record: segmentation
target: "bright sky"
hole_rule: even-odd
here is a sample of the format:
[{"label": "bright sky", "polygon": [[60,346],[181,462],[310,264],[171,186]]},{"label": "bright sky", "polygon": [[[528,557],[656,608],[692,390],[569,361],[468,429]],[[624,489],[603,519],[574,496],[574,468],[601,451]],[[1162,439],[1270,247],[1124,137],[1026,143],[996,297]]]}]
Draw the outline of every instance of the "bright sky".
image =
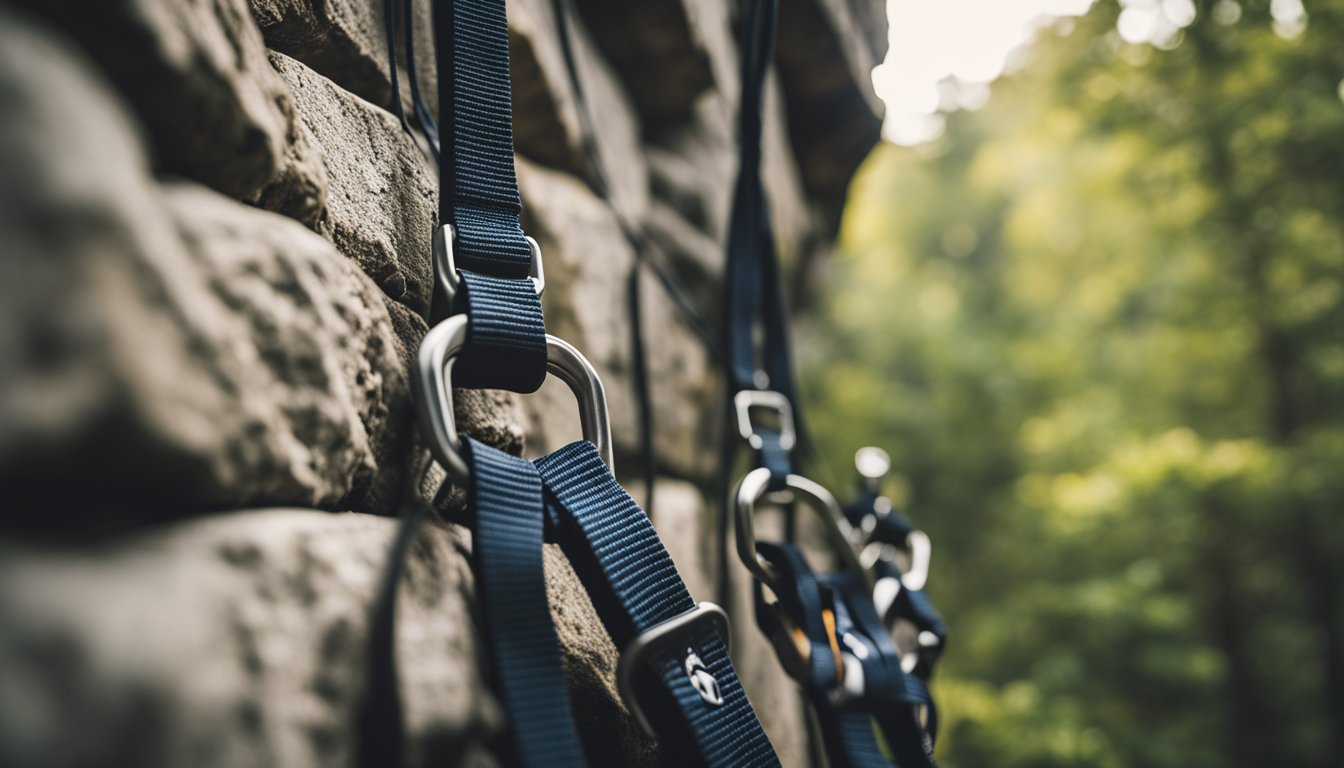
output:
[{"label": "bright sky", "polygon": [[[958,108],[977,109],[989,99],[988,84],[1002,74],[1012,52],[1028,40],[1041,21],[1057,16],[1079,15],[1087,10],[1093,0],[888,0],[890,50],[885,61],[872,71],[875,90],[887,105],[885,138],[900,144],[916,144],[936,138],[943,132],[943,112]],[[956,87],[939,86],[948,77],[956,78]]]},{"label": "bright sky", "polygon": [[[943,133],[945,113],[961,109],[980,109],[989,99],[989,84],[1004,72],[1017,48],[1030,41],[1037,31],[1058,18],[1084,14],[1095,0],[887,0],[890,47],[886,60],[872,71],[874,88],[887,107],[884,137],[898,144],[915,145],[935,139]],[[1195,21],[1197,10],[1194,0],[1121,0],[1116,32],[1128,44],[1170,48],[1180,44],[1183,29]],[[1288,40],[1303,34],[1308,16],[1302,0],[1270,0],[1274,32]],[[1242,15],[1238,0],[1216,0],[1209,9],[1212,20],[1223,25],[1236,24]],[[1340,95],[1344,100],[1344,81],[1340,82]]]}]

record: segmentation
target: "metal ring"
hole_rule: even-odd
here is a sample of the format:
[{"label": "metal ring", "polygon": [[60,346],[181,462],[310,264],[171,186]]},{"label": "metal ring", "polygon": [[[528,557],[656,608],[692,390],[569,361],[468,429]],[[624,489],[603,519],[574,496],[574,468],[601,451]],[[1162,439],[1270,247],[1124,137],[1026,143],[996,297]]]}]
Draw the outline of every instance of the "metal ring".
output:
[{"label": "metal ring", "polygon": [[[469,466],[462,454],[461,440],[455,424],[452,397],[451,372],[454,359],[466,343],[468,332],[468,317],[456,314],[431,328],[422,341],[417,356],[416,375],[413,379],[418,420],[423,434],[433,455],[456,483],[465,484],[472,478]],[[547,335],[547,371],[567,384],[578,400],[583,437],[593,443],[605,464],[614,472],[610,424],[603,385],[597,372],[582,354],[570,344],[554,336]]]},{"label": "metal ring", "polygon": [[[786,477],[786,492],[791,493],[793,499],[821,515],[828,543],[847,567],[869,579],[868,571],[862,566],[860,554],[856,547],[855,531],[843,514],[839,504],[833,495],[822,486],[801,476],[791,474]],[[757,553],[754,517],[756,504],[766,495],[771,477],[770,469],[762,467],[748,473],[739,484],[735,494],[736,528],[736,549],[740,560],[754,576],[775,591],[779,578],[772,565]]]},{"label": "metal ring", "polygon": [[[452,224],[445,224],[435,231],[432,246],[432,255],[438,296],[433,300],[437,303],[442,297],[442,304],[434,309],[442,311],[440,316],[446,318],[452,311],[461,285],[462,279],[455,262],[454,245],[456,234]],[[543,295],[545,288],[544,267],[540,248],[536,240],[529,236],[524,236],[530,250],[529,276],[538,296]]]}]

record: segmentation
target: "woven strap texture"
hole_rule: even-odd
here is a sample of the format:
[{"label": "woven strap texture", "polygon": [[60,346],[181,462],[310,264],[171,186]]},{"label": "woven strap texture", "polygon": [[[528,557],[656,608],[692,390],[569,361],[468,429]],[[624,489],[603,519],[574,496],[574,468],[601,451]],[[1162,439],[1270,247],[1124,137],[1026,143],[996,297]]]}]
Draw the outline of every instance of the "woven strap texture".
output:
[{"label": "woven strap texture", "polygon": [[510,718],[513,750],[519,763],[529,766],[582,766],[586,764],[573,722],[558,640],[547,603],[542,558],[544,518],[541,480],[533,463],[466,438],[473,479],[470,506],[474,512],[473,565],[484,633],[490,650],[495,687]]},{"label": "woven strap texture", "polygon": [[466,291],[465,304],[451,309],[468,315],[470,333],[453,377],[459,386],[486,387],[533,393],[545,378],[545,330],[539,299],[528,277],[533,253],[520,225],[521,206],[514,166],[507,17],[504,0],[438,0],[435,5],[435,38],[439,53],[441,167],[440,172],[440,221],[454,225],[453,255]]},{"label": "woven strap texture", "polygon": [[[557,539],[586,588],[603,623],[618,648],[625,648],[635,637],[664,622],[690,611],[695,604],[644,512],[617,483],[591,443],[580,440],[537,461]],[[778,761],[755,716],[730,661],[726,645],[712,628],[702,627],[685,637],[689,649],[699,656],[719,685],[723,703],[717,706],[702,699],[684,669],[685,654],[654,650],[635,681],[639,699],[663,746],[679,765],[734,766],[778,766]]]}]

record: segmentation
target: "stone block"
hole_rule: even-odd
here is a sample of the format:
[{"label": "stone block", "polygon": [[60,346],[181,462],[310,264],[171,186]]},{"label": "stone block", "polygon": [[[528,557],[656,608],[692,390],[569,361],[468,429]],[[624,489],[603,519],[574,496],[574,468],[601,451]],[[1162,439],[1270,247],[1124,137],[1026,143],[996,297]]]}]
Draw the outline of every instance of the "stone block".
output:
[{"label": "stone block", "polygon": [[[655,132],[667,124],[681,122],[687,118],[696,99],[716,83],[707,47],[713,39],[712,24],[705,21],[707,16],[726,16],[726,11],[713,4],[696,0],[655,0],[651,2],[631,3],[620,0],[579,0],[577,6],[605,57],[624,81],[648,130]],[[659,63],[655,68],[648,65],[653,61]]]},{"label": "stone block", "polygon": [[[10,540],[0,550],[0,698],[0,763],[13,768],[41,767],[312,766],[351,765],[357,746],[356,716],[367,688],[367,642],[372,607],[396,521],[363,515],[275,509],[232,513],[177,523],[157,530],[67,546],[20,544]],[[472,579],[459,534],[448,528],[430,527],[413,544],[398,594],[396,647],[409,765],[495,765],[484,745],[502,730],[502,712],[483,683],[472,600]]]},{"label": "stone block", "polygon": [[[600,372],[605,386],[618,456],[628,461],[640,451],[632,389],[627,281],[634,254],[610,208],[576,178],[520,161],[519,171],[527,228],[539,241],[545,260],[548,289],[543,301],[549,331],[573,343]],[[714,407],[715,388],[708,353],[676,316],[672,305],[646,271],[641,280],[646,312],[644,327],[652,393],[657,411],[655,450],[659,464],[678,475],[709,477],[715,459],[700,448],[712,443],[702,415]],[[573,397],[561,383],[551,381],[536,395],[525,399],[531,421],[528,436],[534,452],[550,451],[580,437]]]},{"label": "stone block", "polygon": [[324,177],[329,190],[324,216],[317,228],[372,278],[388,297],[423,315],[427,313],[431,291],[431,242],[437,216],[437,179],[435,169],[393,116],[345,90],[291,57],[272,53],[275,69],[291,90],[303,126],[321,163],[293,168],[295,183],[316,185],[321,181],[305,178],[305,168]]},{"label": "stone block", "polygon": [[131,119],[67,45],[17,14],[6,13],[0,84],[8,108],[0,125],[0,229],[7,243],[0,271],[0,483],[11,502],[7,515],[50,525],[44,510],[57,503],[88,510],[98,525],[158,508],[173,510],[277,503],[388,512],[390,490],[396,487],[410,434],[405,341],[395,336],[382,293],[329,243],[288,219],[245,206],[189,182],[155,183]]},{"label": "stone block", "polygon": [[[388,52],[383,1],[377,0],[247,0],[270,48],[300,61],[347,90],[388,111],[392,111],[390,58]],[[438,110],[437,75],[430,0],[413,0],[411,28],[414,34],[414,50],[421,91],[432,111]],[[398,22],[397,44],[401,71],[401,97],[407,115],[413,115],[406,69],[405,20],[402,16],[403,0],[394,0]]]},{"label": "stone block", "polygon": [[885,37],[873,33],[875,26],[885,31],[874,0],[811,0],[791,5],[779,20],[777,67],[785,96],[788,131],[793,143],[804,186],[809,196],[820,204],[821,232],[828,239],[835,234],[850,178],[880,137],[883,108],[872,87],[871,71],[885,56]]},{"label": "stone block", "polygon": [[248,15],[247,0],[195,0],[191,2],[163,2],[159,0],[19,0],[69,33],[114,83],[135,110],[151,138],[155,170],[195,179],[239,200],[254,195],[276,175],[294,133],[294,110],[287,90],[270,66],[260,31]]}]

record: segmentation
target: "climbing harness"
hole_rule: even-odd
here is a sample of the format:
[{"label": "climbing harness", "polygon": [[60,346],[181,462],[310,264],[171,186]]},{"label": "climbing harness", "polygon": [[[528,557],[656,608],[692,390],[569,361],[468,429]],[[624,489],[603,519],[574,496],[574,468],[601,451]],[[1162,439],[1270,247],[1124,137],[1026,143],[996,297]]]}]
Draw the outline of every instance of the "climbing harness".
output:
[{"label": "climbing harness", "polygon": [[[795,472],[793,457],[802,433],[790,357],[786,311],[760,171],[763,95],[773,49],[778,0],[751,0],[742,39],[742,102],[739,115],[741,160],[728,239],[728,257],[725,280],[725,346],[728,374],[727,414],[737,430],[727,430],[724,467],[728,472],[737,447],[733,431],[753,449],[755,467],[738,483],[731,502],[736,554],[753,578],[757,623],[774,647],[784,669],[802,686],[818,725],[829,763],[836,768],[892,765],[874,734],[874,725],[901,768],[932,767],[933,707],[923,676],[910,675],[875,600],[874,565],[880,562],[897,568],[881,548],[886,540],[864,540],[871,528],[855,527],[829,490]],[[762,501],[787,505],[785,539],[793,539],[793,508],[815,512],[830,562],[826,573],[814,572],[797,544],[757,540],[756,517]],[[909,611],[911,589],[902,589],[898,570],[889,611]],[[726,550],[727,530],[721,529],[721,547]]]},{"label": "climbing harness", "polygon": [[[441,167],[440,222],[433,245],[434,290],[428,331],[419,349],[413,378],[419,433],[452,485],[467,490],[467,504],[451,518],[473,529],[473,564],[492,684],[509,716],[508,762],[529,765],[584,765],[546,596],[541,551],[543,541],[560,543],[621,655],[617,673],[619,694],[637,722],[678,764],[720,766],[778,765],[728,658],[728,618],[719,606],[693,601],[645,513],[614,479],[605,393],[597,373],[574,347],[546,333],[539,299],[546,285],[540,248],[520,227],[521,206],[513,167],[507,25],[503,0],[439,0],[434,17],[439,73],[439,121],[434,120],[419,88],[413,44],[411,0],[402,3],[413,116]],[[648,253],[642,233],[613,206],[617,220],[636,257],[626,281],[635,392],[640,420],[647,499],[653,492],[652,412],[641,328],[640,272],[650,268],[685,322],[727,370],[727,415],[735,428],[725,443],[725,491],[738,436],[753,448],[755,468],[736,485],[732,517],[736,554],[754,578],[755,616],[784,666],[806,693],[832,766],[931,766],[936,714],[926,684],[947,631],[921,589],[927,578],[929,539],[893,511],[873,478],[844,509],[826,489],[795,472],[793,456],[807,441],[796,406],[786,312],[760,171],[763,96],[773,49],[778,0],[750,1],[742,46],[741,168],[734,191],[725,274],[725,328],[721,350],[680,283]],[[584,439],[533,462],[507,454],[458,434],[453,414],[453,386],[534,392],[549,374],[565,382],[576,396]],[[432,505],[410,492],[372,622],[370,696],[362,715],[361,765],[385,764],[403,753],[392,648],[396,585],[415,529],[444,509],[446,482]],[[611,193],[584,101],[564,0],[552,0],[562,51],[578,107],[593,188],[604,199]],[[816,572],[791,539],[794,507],[815,513],[830,562]],[[785,542],[757,541],[755,516],[763,503],[788,505]],[[409,132],[396,73],[395,0],[385,0],[395,113]],[[726,572],[728,514],[720,530],[720,572]],[[903,655],[891,633],[914,635],[914,650]]]},{"label": "climbing harness", "polygon": [[[467,490],[466,510],[454,520],[472,528],[472,561],[493,686],[509,717],[511,742],[503,748],[509,762],[528,766],[585,764],[573,721],[555,632],[547,605],[542,560],[542,541],[558,541],[587,590],[608,633],[622,653],[618,671],[621,697],[640,723],[681,765],[770,766],[779,765],[729,661],[727,616],[714,604],[694,602],[643,511],[614,480],[605,393],[596,371],[572,345],[546,333],[539,299],[545,285],[540,247],[522,232],[512,144],[507,22],[504,0],[441,0],[434,15],[439,71],[440,219],[433,250],[435,289],[430,311],[431,326],[418,351],[413,379],[419,434],[452,483]],[[530,393],[550,374],[564,381],[577,397],[584,439],[532,463],[458,434],[453,415],[452,387],[483,387]],[[378,625],[373,643],[384,656],[373,660],[372,687],[382,703],[395,692],[388,628]],[[365,707],[365,740],[379,747],[393,740],[391,718]],[[393,562],[376,616],[389,627],[400,563]],[[392,551],[397,562],[424,508],[412,503]],[[364,748],[360,756],[371,760],[375,750]]]}]

